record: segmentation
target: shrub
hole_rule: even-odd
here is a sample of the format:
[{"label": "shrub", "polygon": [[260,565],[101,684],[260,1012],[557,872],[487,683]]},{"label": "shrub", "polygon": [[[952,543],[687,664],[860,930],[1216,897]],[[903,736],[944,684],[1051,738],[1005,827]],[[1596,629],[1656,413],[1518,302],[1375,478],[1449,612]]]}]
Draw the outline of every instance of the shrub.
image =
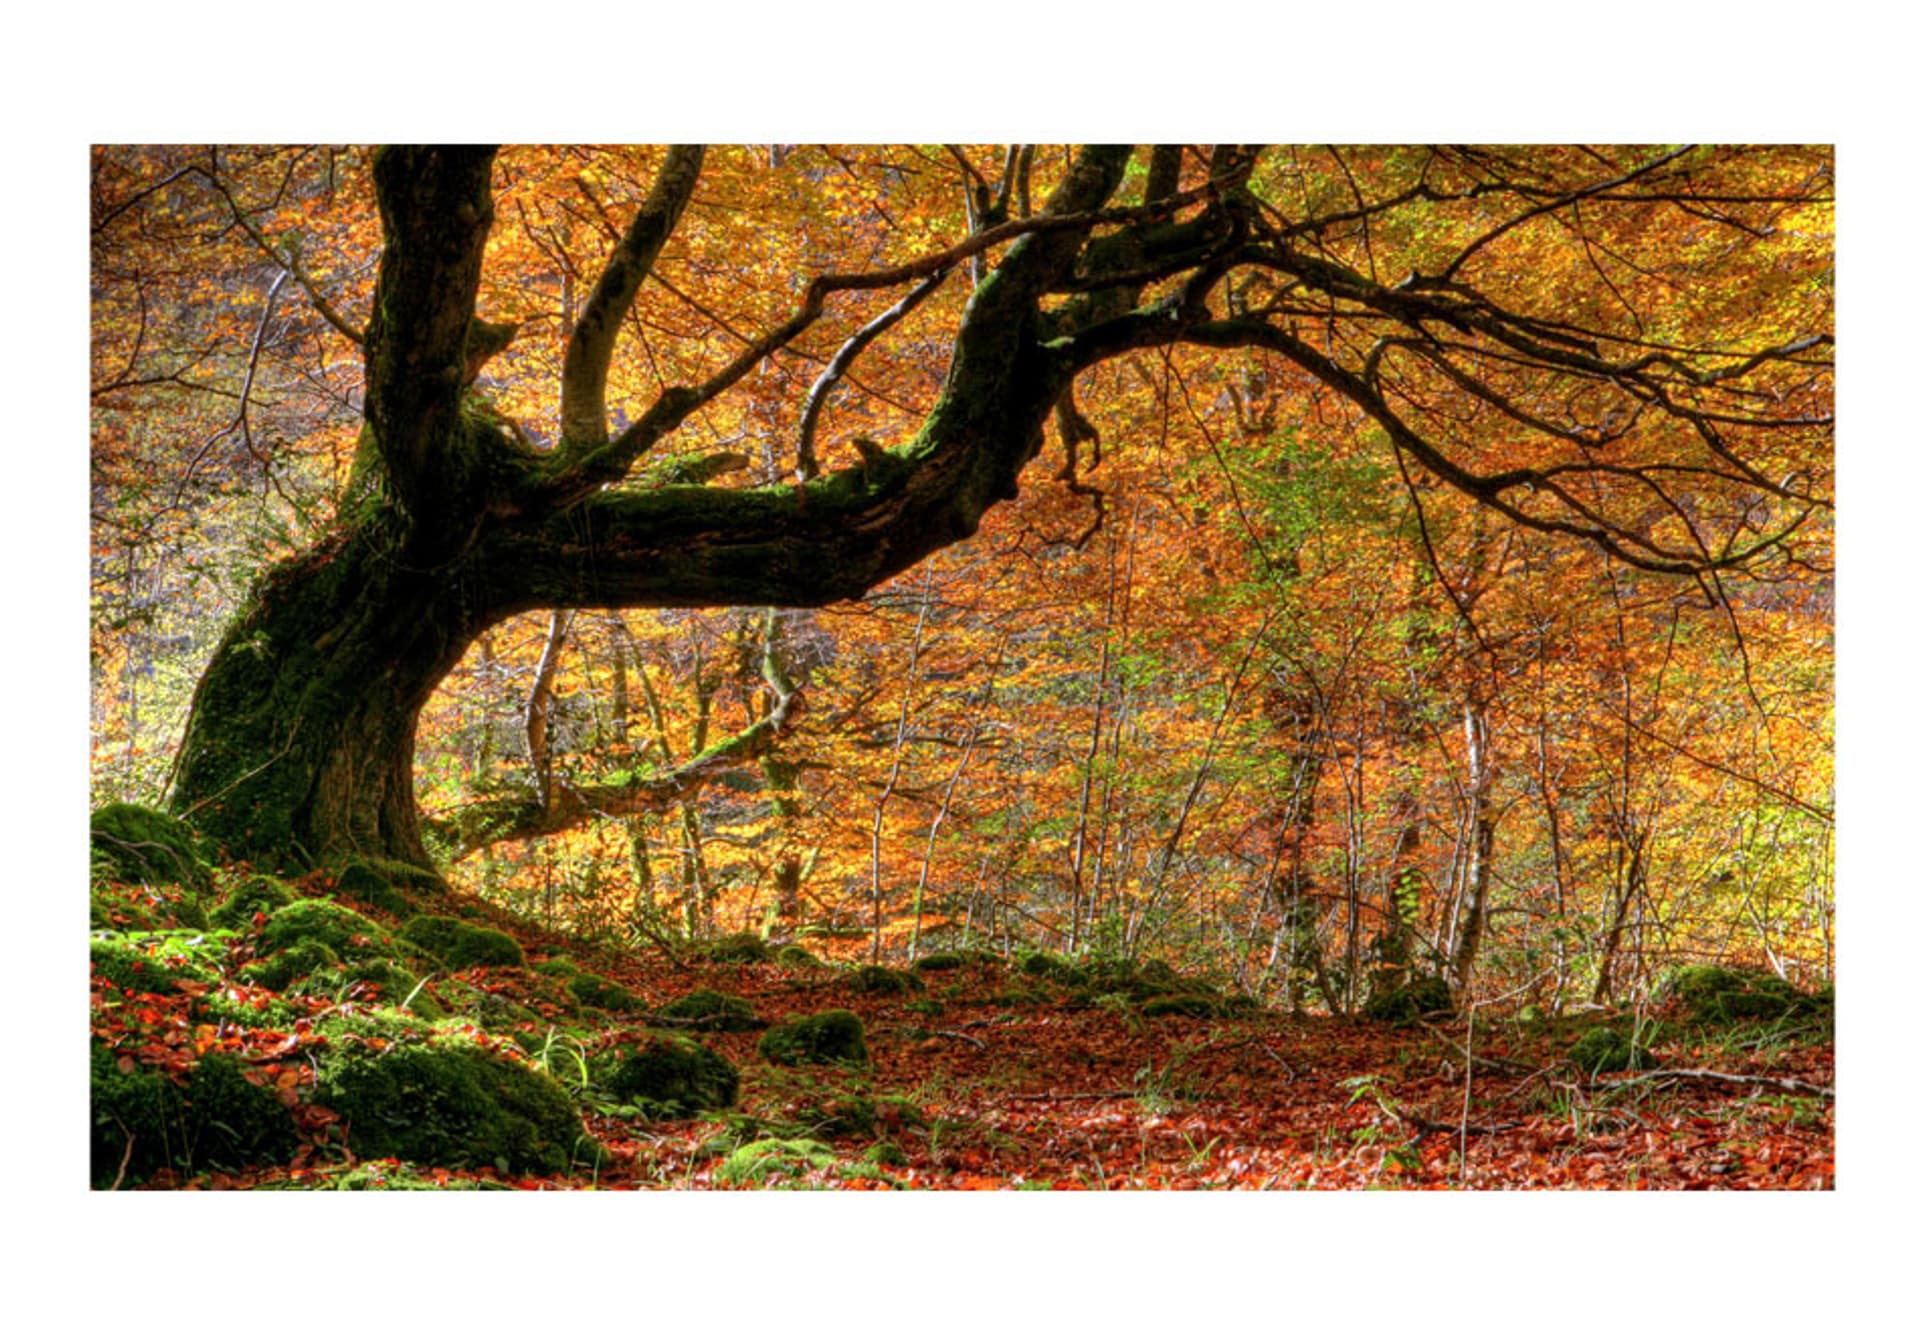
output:
[{"label": "shrub", "polygon": [[686,1116],[703,1110],[730,1107],[738,1097],[739,1081],[737,1070],[725,1057],[691,1039],[673,1035],[655,1035],[639,1047],[622,1051],[618,1063],[607,1078],[607,1089],[624,1100],[640,1104],[655,1115]]},{"label": "shrub", "polygon": [[684,1021],[687,1026],[703,1030],[733,1032],[746,1031],[765,1026],[755,1017],[751,1003],[742,998],[707,989],[699,989],[674,1001],[659,1011],[660,1016]]},{"label": "shrub", "polygon": [[499,930],[474,926],[459,919],[445,916],[420,915],[408,919],[398,930],[402,938],[456,969],[483,966],[523,966],[525,961],[522,949],[514,938]]},{"label": "shrub", "polygon": [[858,1016],[843,1008],[824,1012],[775,1026],[764,1034],[758,1046],[759,1055],[774,1064],[787,1065],[806,1063],[865,1063],[868,1058],[863,1026]]},{"label": "shrub", "polygon": [[179,884],[197,894],[211,888],[211,873],[199,856],[196,837],[185,823],[159,811],[129,803],[115,802],[95,810],[90,821],[91,845],[96,870],[121,880]]}]

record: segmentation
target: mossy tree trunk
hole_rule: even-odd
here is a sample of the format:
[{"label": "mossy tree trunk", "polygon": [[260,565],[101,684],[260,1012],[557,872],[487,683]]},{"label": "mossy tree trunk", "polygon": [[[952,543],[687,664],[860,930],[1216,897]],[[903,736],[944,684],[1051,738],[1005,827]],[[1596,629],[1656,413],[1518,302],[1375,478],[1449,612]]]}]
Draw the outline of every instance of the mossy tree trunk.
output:
[{"label": "mossy tree trunk", "polygon": [[[988,506],[1015,493],[1018,474],[1040,445],[1042,424],[1076,367],[1043,346],[1039,298],[1064,280],[1092,225],[1017,239],[974,297],[958,334],[946,387],[916,437],[853,468],[795,485],[744,490],[697,486],[610,490],[657,440],[809,324],[830,285],[810,293],[808,310],[703,385],[667,389],[652,409],[616,437],[607,433],[604,393],[615,331],[698,179],[700,150],[676,148],[585,306],[569,345],[562,394],[566,435],[554,450],[534,450],[471,389],[481,365],[512,333],[475,316],[481,259],[492,213],[488,150],[386,149],[373,170],[385,237],[372,322],[365,334],[367,427],[337,533],[265,574],[222,641],[197,690],[173,786],[172,806],[236,856],[279,866],[314,864],[358,851],[430,865],[413,799],[412,760],[419,709],[477,635],[506,616],[533,609],[820,604],[853,597],[972,531]],[[1126,167],[1124,149],[1087,151],[1047,204],[1047,216],[1082,213],[1106,203]]]}]

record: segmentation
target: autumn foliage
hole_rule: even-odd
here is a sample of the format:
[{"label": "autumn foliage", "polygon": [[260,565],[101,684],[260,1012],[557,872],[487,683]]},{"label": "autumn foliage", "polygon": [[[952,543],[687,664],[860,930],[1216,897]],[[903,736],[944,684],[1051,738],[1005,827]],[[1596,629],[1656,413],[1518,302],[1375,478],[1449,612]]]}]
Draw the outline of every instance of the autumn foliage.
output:
[{"label": "autumn foliage", "polygon": [[[1675,996],[1682,969],[1722,965],[1812,997],[1834,980],[1831,440],[1832,159],[1823,148],[1193,148],[1136,152],[1073,272],[1040,298],[1053,348],[1094,345],[1051,410],[1015,497],[866,596],[819,606],[546,607],[487,624],[420,710],[412,765],[422,836],[444,885],[382,871],[389,929],[450,904],[525,943],[527,967],[461,961],[462,994],[439,997],[509,1064],[555,1059],[534,1037],[574,1032],[583,1072],[642,1041],[659,1006],[707,981],[769,1021],[843,1007],[863,1016],[875,1063],[858,1080],[763,1065],[754,1030],[697,1034],[745,1072],[743,1106],[784,1129],[772,1139],[696,1121],[642,1136],[609,1096],[587,1106],[602,1181],[641,1185],[1426,1185],[1831,1184],[1830,1049],[1804,1031],[1731,1062]],[[106,148],[93,152],[93,764],[95,799],[165,806],[196,683],[264,568],[335,541],[365,506],[364,357],[384,240],[367,150]],[[612,492],[737,491],[881,476],[937,407],[970,305],[1079,159],[1054,146],[841,147],[715,147],[620,324],[604,394],[611,436],[795,319],[817,275],[903,271],[891,285],[844,289],[636,462]],[[533,458],[568,448],[560,384],[609,257],[670,164],[663,148],[529,148],[499,153],[476,312],[502,336],[473,387]],[[113,1072],[183,1080],[220,1052],[296,1118],[270,1177],[314,1184],[355,1155],[313,1085],[309,1045],[406,1041],[404,1034],[319,1037],[323,1011],[402,1001],[365,977],[302,998],[239,980],[276,908],[268,903],[203,970],[167,989],[96,982],[95,1032]],[[1548,1069],[1596,1022],[1653,1037],[1663,1067],[1725,1078]],[[621,1018],[538,968],[563,953],[639,999]],[[121,868],[95,929],[155,939],[171,918],[128,919]],[[711,960],[702,951],[736,936],[806,951],[760,964]],[[280,1009],[244,1030],[206,1012],[206,995]],[[1736,1135],[1713,1108],[1758,1089],[1774,1098]],[[229,896],[257,850],[203,849]],[[922,985],[866,995],[858,965],[885,965]],[[339,889],[337,861],[303,870],[307,893]],[[847,1145],[897,1145],[849,1177]],[[528,1184],[535,1159],[477,1175]],[[1607,1080],[1665,1101],[1608,1101]],[[1127,982],[1147,961],[1181,983]],[[376,957],[431,974],[400,945]]]}]

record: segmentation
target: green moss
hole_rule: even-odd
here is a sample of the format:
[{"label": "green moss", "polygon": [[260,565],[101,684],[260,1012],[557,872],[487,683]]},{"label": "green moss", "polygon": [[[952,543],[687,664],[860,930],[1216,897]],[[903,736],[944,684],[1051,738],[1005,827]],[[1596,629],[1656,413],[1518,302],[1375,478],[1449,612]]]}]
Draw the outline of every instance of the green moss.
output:
[{"label": "green moss", "polygon": [[1612,1028],[1601,1027],[1587,1031],[1569,1050],[1568,1059],[1579,1069],[1589,1074],[1656,1068],[1659,1063],[1647,1048]]},{"label": "green moss", "polygon": [[766,943],[759,935],[749,932],[742,932],[718,938],[708,945],[705,952],[711,961],[726,963],[758,963],[767,961],[772,953]]},{"label": "green moss", "polygon": [[422,915],[409,918],[398,930],[402,938],[456,969],[484,966],[523,966],[525,961],[523,952],[517,941],[502,931],[475,926],[452,917]]},{"label": "green moss", "polygon": [[833,1166],[834,1156],[830,1147],[815,1140],[803,1139],[761,1139],[737,1148],[715,1169],[714,1180],[734,1185],[759,1185],[783,1177],[794,1177]]},{"label": "green moss", "polygon": [[629,989],[596,974],[577,971],[567,982],[567,990],[583,1004],[614,1013],[641,1013],[648,1009],[647,1003]]},{"label": "green moss", "polygon": [[907,1167],[910,1161],[907,1155],[898,1144],[888,1140],[881,1140],[870,1146],[862,1155],[862,1161],[875,1166],[902,1168]]},{"label": "green moss", "polygon": [[311,978],[325,970],[330,970],[340,963],[339,954],[317,938],[297,941],[286,948],[245,966],[239,973],[244,980],[278,991],[289,991],[297,980]]},{"label": "green moss", "polygon": [[1418,975],[1400,984],[1384,988],[1371,995],[1362,1010],[1366,1017],[1381,1022],[1407,1025],[1423,1015],[1448,1013],[1452,1006],[1451,994],[1444,979],[1430,975]]},{"label": "green moss", "polygon": [[419,1164],[455,1168],[492,1166],[504,1172],[555,1173],[592,1158],[596,1151],[563,1087],[546,1075],[464,1041],[447,1040],[431,1044],[407,1043],[376,1050],[361,1042],[335,1042],[321,1061],[314,1100],[341,1114],[351,1148],[363,1158],[394,1157]]},{"label": "green moss", "polygon": [[1139,1012],[1148,1018],[1171,1015],[1206,1018],[1221,1017],[1228,1013],[1228,1008],[1219,998],[1202,994],[1158,995],[1143,1002]]},{"label": "green moss", "polygon": [[907,1098],[889,1095],[866,1096],[850,1095],[832,1100],[803,1117],[811,1126],[811,1132],[831,1138],[842,1137],[870,1138],[882,1134],[897,1134],[909,1129],[925,1128],[928,1124],[924,1112]]},{"label": "green moss", "polygon": [[655,1035],[638,1048],[622,1049],[617,1064],[606,1080],[609,1090],[626,1101],[641,1102],[667,1116],[687,1116],[699,1111],[731,1106],[739,1095],[739,1073],[726,1058],[691,1039],[672,1035]]},{"label": "green moss", "polygon": [[376,959],[352,964],[343,969],[343,980],[350,987],[360,984],[352,993],[355,999],[373,999],[404,1008],[428,1021],[445,1018],[448,1012],[426,988],[416,974],[390,960]]},{"label": "green moss", "polygon": [[375,957],[391,952],[389,936],[377,923],[350,909],[326,899],[299,899],[273,912],[261,932],[262,946],[269,950],[279,950],[303,941],[314,941],[325,945],[343,959]]},{"label": "green moss", "polygon": [[342,866],[335,881],[336,892],[396,916],[403,916],[414,911],[413,903],[399,890],[388,876],[366,859],[354,859]]},{"label": "green moss", "polygon": [[89,941],[89,955],[93,974],[124,991],[163,994],[175,991],[177,982],[185,980],[211,986],[220,982],[218,962],[225,951],[223,940],[209,940],[196,933],[162,931],[135,935],[101,934]]},{"label": "green moss", "polygon": [[684,1021],[687,1026],[707,1031],[739,1032],[751,1030],[765,1026],[755,1017],[751,1003],[742,998],[708,989],[700,989],[677,999],[658,1011],[662,1017]]},{"label": "green moss", "polygon": [[275,1093],[246,1079],[242,1065],[221,1053],[210,1054],[195,1066],[184,1088],[136,1064],[123,1070],[120,1058],[96,1040],[92,1048],[90,1077],[92,1125],[90,1172],[95,1188],[112,1185],[125,1162],[124,1184],[135,1184],[165,1166],[191,1173],[213,1168],[236,1169],[288,1161],[298,1140],[290,1114]]},{"label": "green moss", "polygon": [[853,990],[866,995],[899,995],[924,989],[925,984],[914,974],[867,963],[856,968],[848,980]]},{"label": "green moss", "polygon": [[929,972],[950,970],[968,966],[972,961],[967,955],[957,952],[946,951],[931,953],[920,958],[911,965],[916,972]]},{"label": "green moss", "polygon": [[804,1063],[865,1063],[868,1058],[863,1026],[858,1016],[843,1008],[823,1012],[776,1026],[764,1034],[758,1046],[759,1055],[774,1064],[789,1065]]},{"label": "green moss", "polygon": [[184,822],[158,811],[129,803],[111,803],[93,812],[90,824],[92,854],[97,869],[121,880],[180,885],[198,894],[212,887],[212,874],[201,858],[196,836]]},{"label": "green moss", "polygon": [[241,881],[217,904],[210,916],[213,925],[238,931],[252,925],[256,915],[265,916],[291,904],[295,898],[294,892],[285,882],[268,875],[252,875]]},{"label": "green moss", "polygon": [[1722,1023],[1751,1019],[1770,1020],[1819,1009],[1819,1001],[1799,991],[1778,975],[1706,965],[1681,968],[1668,981],[1668,990],[1701,1022]]},{"label": "green moss", "polygon": [[774,961],[785,967],[819,967],[822,963],[820,958],[799,944],[789,944],[779,948],[773,956]]},{"label": "green moss", "polygon": [[1072,987],[1084,987],[1090,982],[1089,975],[1083,970],[1057,955],[1041,951],[1037,951],[1021,955],[1017,965],[1020,972],[1030,977],[1044,979]]},{"label": "green moss", "polygon": [[533,970],[544,975],[556,977],[570,977],[581,972],[580,965],[568,956],[563,954],[553,956],[533,966]]}]

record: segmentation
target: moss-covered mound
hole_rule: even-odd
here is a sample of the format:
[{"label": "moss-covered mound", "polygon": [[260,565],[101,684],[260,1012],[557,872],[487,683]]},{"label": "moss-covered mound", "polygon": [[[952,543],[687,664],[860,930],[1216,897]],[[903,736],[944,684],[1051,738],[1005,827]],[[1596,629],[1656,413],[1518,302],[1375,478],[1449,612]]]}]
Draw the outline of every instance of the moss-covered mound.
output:
[{"label": "moss-covered mound", "polygon": [[690,1038],[663,1034],[650,1037],[642,1046],[622,1050],[605,1084],[615,1096],[642,1106],[651,1114],[662,1116],[687,1116],[704,1110],[731,1107],[739,1093],[738,1070],[724,1057]]},{"label": "moss-covered mound", "polygon": [[932,972],[952,970],[968,966],[977,960],[970,954],[957,951],[939,951],[922,956],[911,965],[916,972]]},{"label": "moss-covered mound", "polygon": [[1036,951],[1020,956],[1017,966],[1020,972],[1030,977],[1041,978],[1071,987],[1085,987],[1090,981],[1088,973],[1060,956],[1046,952]]},{"label": "moss-covered mound", "polygon": [[288,947],[249,964],[240,970],[241,977],[249,982],[278,991],[289,991],[297,981],[310,978],[339,964],[340,956],[321,940],[299,940]]},{"label": "moss-covered mound", "polygon": [[921,1109],[907,1098],[890,1095],[863,1096],[849,1095],[833,1099],[805,1113],[802,1119],[811,1124],[811,1133],[833,1138],[844,1137],[870,1138],[901,1133],[907,1130],[925,1128],[929,1122]]},{"label": "moss-covered mound", "polygon": [[757,933],[743,932],[721,937],[711,942],[706,948],[707,957],[715,962],[728,963],[758,963],[767,961],[772,955],[766,942]]},{"label": "moss-covered mound", "polygon": [[1657,1068],[1658,1062],[1649,1050],[1615,1029],[1600,1027],[1588,1031],[1575,1042],[1568,1054],[1569,1061],[1582,1071],[1593,1074]]},{"label": "moss-covered mound", "polygon": [[592,1162],[596,1151],[564,1089],[545,1074],[464,1041],[450,1040],[437,1044],[405,1043],[376,1048],[372,1043],[336,1041],[321,1062],[314,1100],[342,1115],[352,1149],[363,1158],[393,1157],[420,1164],[455,1168],[493,1166],[505,1172],[556,1173],[576,1162]]},{"label": "moss-covered mound", "polygon": [[799,944],[789,944],[781,947],[774,953],[773,960],[783,966],[790,967],[819,967],[822,962],[819,957]]},{"label": "moss-covered mound", "polygon": [[334,887],[338,893],[397,916],[403,916],[414,911],[413,903],[396,885],[383,867],[392,863],[375,864],[367,859],[357,859],[348,862],[340,868]]},{"label": "moss-covered mound", "polygon": [[1434,975],[1418,975],[1393,985],[1383,986],[1370,995],[1363,1008],[1366,1017],[1381,1022],[1406,1025],[1425,1015],[1448,1013],[1453,1003],[1450,991],[1444,979]]},{"label": "moss-covered mound", "polygon": [[1158,995],[1146,1000],[1140,1005],[1140,1013],[1146,1017],[1177,1016],[1207,1018],[1224,1017],[1234,1012],[1229,1003],[1218,997],[1200,993]]},{"label": "moss-covered mound", "polygon": [[855,992],[871,996],[898,995],[924,990],[925,983],[912,973],[867,963],[856,968],[847,980]]},{"label": "moss-covered mound", "polygon": [[197,838],[185,823],[161,812],[129,803],[112,803],[95,810],[90,821],[92,855],[99,870],[119,880],[179,884],[198,894],[212,888],[212,874],[200,857]]},{"label": "moss-covered mound", "polygon": [[569,956],[560,953],[532,966],[534,971],[549,976],[567,978],[583,971],[579,964]]},{"label": "moss-covered mound", "polygon": [[765,1027],[764,1023],[756,1018],[751,1003],[742,998],[708,989],[699,989],[673,1001],[658,1012],[662,1017],[678,1021],[683,1026],[706,1031],[740,1032]]},{"label": "moss-covered mound", "polygon": [[91,1053],[91,1120],[90,1175],[95,1188],[136,1184],[165,1166],[189,1173],[218,1168],[233,1169],[288,1161],[298,1137],[289,1112],[275,1093],[246,1079],[242,1065],[221,1053],[210,1054],[196,1065],[183,1089],[161,1074],[137,1065],[95,1041]]},{"label": "moss-covered mound", "polygon": [[328,899],[299,899],[273,912],[261,931],[262,950],[281,950],[298,943],[311,941],[324,945],[343,959],[377,957],[391,952],[391,942],[383,928],[367,917]]},{"label": "moss-covered mound", "polygon": [[234,886],[208,915],[213,926],[237,931],[252,925],[256,916],[267,916],[292,903],[296,897],[292,889],[283,881],[269,875],[252,875]]},{"label": "moss-covered mound", "polygon": [[92,974],[123,991],[165,994],[176,990],[176,984],[182,980],[209,986],[219,983],[218,961],[226,949],[221,938],[208,939],[195,932],[160,931],[136,934],[100,933],[88,942]]},{"label": "moss-covered mound", "polygon": [[401,938],[456,969],[486,966],[523,966],[525,961],[522,949],[514,938],[499,930],[478,927],[454,917],[421,915],[409,919],[398,929]]},{"label": "moss-covered mound", "polygon": [[613,1013],[641,1013],[649,1008],[643,999],[625,987],[593,973],[577,971],[567,979],[567,990],[582,1004]]},{"label": "moss-covered mound", "polygon": [[1679,1000],[1697,1019],[1709,1023],[1725,1023],[1743,1020],[1770,1020],[1803,1013],[1812,1013],[1831,1005],[1831,992],[1823,998],[1798,991],[1788,981],[1770,973],[1746,971],[1708,965],[1682,968],[1668,982],[1668,992]]},{"label": "moss-covered mound", "polygon": [[844,1009],[834,1009],[778,1025],[763,1034],[757,1049],[763,1058],[775,1064],[790,1065],[805,1063],[865,1063],[868,1058],[863,1026],[857,1015]]}]

